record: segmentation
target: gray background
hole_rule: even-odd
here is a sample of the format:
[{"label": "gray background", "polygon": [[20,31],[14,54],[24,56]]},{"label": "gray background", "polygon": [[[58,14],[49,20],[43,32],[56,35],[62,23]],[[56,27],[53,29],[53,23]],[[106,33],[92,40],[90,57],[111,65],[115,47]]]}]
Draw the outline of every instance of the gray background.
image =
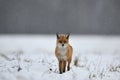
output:
[{"label": "gray background", "polygon": [[49,34],[53,34],[57,32],[63,33],[68,32],[76,34],[120,34],[120,0],[0,0],[0,33],[34,33]]}]

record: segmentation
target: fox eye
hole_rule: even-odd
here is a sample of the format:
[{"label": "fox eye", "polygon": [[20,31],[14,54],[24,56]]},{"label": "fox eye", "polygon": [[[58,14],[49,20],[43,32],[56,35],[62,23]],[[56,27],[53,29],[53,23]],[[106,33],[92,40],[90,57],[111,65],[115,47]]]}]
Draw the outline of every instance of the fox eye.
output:
[{"label": "fox eye", "polygon": [[63,42],[66,43],[66,41]]},{"label": "fox eye", "polygon": [[62,43],[62,41],[59,41],[59,43]]}]

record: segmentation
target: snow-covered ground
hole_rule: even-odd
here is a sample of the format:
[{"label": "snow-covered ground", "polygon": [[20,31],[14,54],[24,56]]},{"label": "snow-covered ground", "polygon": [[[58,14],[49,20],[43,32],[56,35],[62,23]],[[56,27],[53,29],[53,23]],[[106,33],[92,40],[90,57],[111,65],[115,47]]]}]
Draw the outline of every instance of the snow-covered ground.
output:
[{"label": "snow-covered ground", "polygon": [[[120,80],[120,36],[93,36],[71,35],[70,38],[70,42],[74,49],[73,58],[71,66],[71,70],[66,72],[62,74],[59,74],[58,67],[58,63],[56,58],[54,54],[54,50],[56,45],[56,35],[0,35],[0,80]],[[75,65],[73,64],[76,63]]]}]

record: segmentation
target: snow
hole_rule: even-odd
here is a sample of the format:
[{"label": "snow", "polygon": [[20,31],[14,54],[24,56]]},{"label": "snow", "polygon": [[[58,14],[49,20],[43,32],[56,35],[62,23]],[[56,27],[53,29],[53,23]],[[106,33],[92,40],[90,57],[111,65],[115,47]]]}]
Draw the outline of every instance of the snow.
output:
[{"label": "snow", "polygon": [[[94,36],[78,35],[71,35],[70,38],[70,42],[73,47],[74,52],[73,53],[73,58],[70,71],[66,71],[65,73],[61,74],[59,74],[58,67],[58,62],[56,57],[55,56],[54,51],[56,44],[56,36],[54,35],[0,35],[0,80],[120,80],[120,36],[98,36],[92,35]],[[74,64],[77,59],[77,61],[75,65]]]}]

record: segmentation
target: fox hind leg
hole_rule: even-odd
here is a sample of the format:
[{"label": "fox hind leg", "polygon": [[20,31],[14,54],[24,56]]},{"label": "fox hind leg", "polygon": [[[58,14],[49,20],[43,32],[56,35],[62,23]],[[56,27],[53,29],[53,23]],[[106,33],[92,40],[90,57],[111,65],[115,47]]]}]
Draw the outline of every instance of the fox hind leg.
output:
[{"label": "fox hind leg", "polygon": [[71,70],[70,69],[71,58],[70,60],[69,58],[68,62],[67,71]]}]

